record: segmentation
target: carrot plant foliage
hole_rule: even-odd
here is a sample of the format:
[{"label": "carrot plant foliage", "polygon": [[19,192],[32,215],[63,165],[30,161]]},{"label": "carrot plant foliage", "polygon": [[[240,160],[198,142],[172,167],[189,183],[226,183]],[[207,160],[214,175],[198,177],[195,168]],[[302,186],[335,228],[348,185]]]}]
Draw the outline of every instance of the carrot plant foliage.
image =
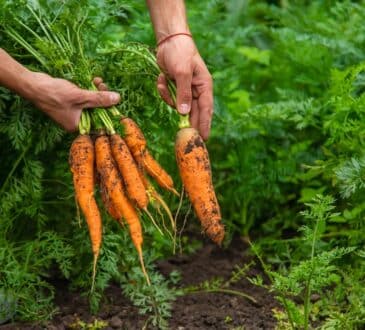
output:
[{"label": "carrot plant foliage", "polygon": [[[365,3],[361,1],[297,1],[187,0],[189,21],[196,43],[214,78],[215,106],[211,137],[208,142],[215,186],[227,234],[225,245],[236,234],[252,242],[252,252],[258,257],[270,280],[269,284],[259,277],[251,279],[252,283],[264,286],[273,292],[283,307],[278,323],[281,328],[363,329],[365,322],[365,65]],[[0,300],[4,291],[16,299],[14,319],[35,320],[51,318],[53,312],[54,276],[68,279],[72,286],[88,291],[90,283],[91,265],[90,246],[85,225],[80,228],[74,201],[71,177],[68,171],[67,154],[73,136],[65,133],[26,101],[0,87]],[[83,20],[81,36],[86,58],[92,69],[89,76],[101,75],[111,89],[119,91],[124,99],[119,109],[137,120],[144,132],[154,154],[179,183],[177,170],[172,160],[174,135],[177,125],[177,115],[160,100],[155,89],[155,71],[146,55],[155,45],[147,10],[141,1],[84,0],[73,1],[28,1],[34,11],[48,18],[54,32],[72,29]],[[132,260],[128,253],[132,248],[127,236],[120,233],[116,225],[105,215],[107,221],[94,294],[90,298],[91,306],[96,310],[105,288],[111,280],[116,281],[143,313],[150,313],[155,326],[166,327],[172,301],[178,293],[166,285],[157,273],[152,272],[153,289],[144,287],[137,260]],[[30,30],[43,34],[42,29],[26,8],[27,1],[0,0],[0,45],[28,67],[72,80],[86,87],[87,81],[79,81],[62,73],[67,64],[58,53],[53,54],[59,65],[49,67],[34,57],[7,32],[16,30],[40,52],[54,51],[45,43],[37,42]],[[153,261],[171,254],[170,242],[158,234],[152,226],[146,225],[146,261],[151,270]],[[167,198],[170,208],[177,209],[177,200]],[[134,287],[128,286],[132,277],[138,285]],[[70,38],[69,43],[76,46],[78,41]]]}]

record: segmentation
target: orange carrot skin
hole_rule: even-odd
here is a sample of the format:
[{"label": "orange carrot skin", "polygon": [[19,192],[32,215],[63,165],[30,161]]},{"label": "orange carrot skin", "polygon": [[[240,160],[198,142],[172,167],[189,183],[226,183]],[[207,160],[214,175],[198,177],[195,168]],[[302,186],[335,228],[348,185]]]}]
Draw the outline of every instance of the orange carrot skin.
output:
[{"label": "orange carrot skin", "polygon": [[143,243],[142,229],[137,212],[130,201],[128,199],[124,191],[121,178],[116,164],[113,158],[108,136],[98,136],[95,142],[96,166],[101,178],[104,183],[107,193],[116,210],[123,216],[129,227],[131,238],[137,250],[141,252],[141,247]]},{"label": "orange carrot skin", "polygon": [[171,177],[161,166],[153,157],[149,152],[147,148],[147,143],[142,131],[134,121],[131,118],[125,117],[120,121],[124,128],[124,138],[126,143],[138,165],[142,167],[150,176],[152,176],[161,187],[170,191],[178,195],[174,187],[173,181]]},{"label": "orange carrot skin", "polygon": [[152,156],[146,148],[142,153],[138,153],[134,154],[136,160],[148,174],[154,178],[160,187],[172,191],[174,190],[174,185],[173,181],[171,177]]},{"label": "orange carrot skin", "polygon": [[224,228],[221,222],[221,216],[220,209],[213,186],[211,175],[211,170],[208,152],[204,143],[197,130],[193,128],[182,128],[177,134],[175,145],[175,150],[177,162],[181,178],[190,200],[206,234],[217,244],[221,244],[224,237]]},{"label": "orange carrot skin", "polygon": [[127,117],[123,117],[120,121],[120,122],[124,128],[124,137],[125,141],[132,153],[138,153],[143,151],[146,147],[146,140],[141,130],[134,120],[131,120],[133,119]]},{"label": "orange carrot skin", "polygon": [[99,185],[100,189],[100,193],[104,206],[106,209],[108,213],[113,219],[119,221],[117,222],[121,222],[122,215],[118,211],[114,206],[108,195],[107,191],[103,182],[104,181],[100,181]]},{"label": "orange carrot skin", "polygon": [[141,209],[147,208],[148,203],[148,199],[147,195],[146,190],[139,174],[138,168],[136,163],[127,145],[120,135],[116,134],[112,134],[110,138],[111,147],[113,156],[116,162],[123,179],[125,186],[127,192],[130,199]]},{"label": "orange carrot skin", "polygon": [[96,202],[94,196],[94,184],[95,180],[94,165],[94,146],[91,138],[87,135],[79,135],[73,142],[70,149],[69,163],[73,177],[74,188],[77,202],[80,207],[88,225],[90,237],[92,245],[92,249],[95,256],[99,254],[102,238],[102,219]]}]

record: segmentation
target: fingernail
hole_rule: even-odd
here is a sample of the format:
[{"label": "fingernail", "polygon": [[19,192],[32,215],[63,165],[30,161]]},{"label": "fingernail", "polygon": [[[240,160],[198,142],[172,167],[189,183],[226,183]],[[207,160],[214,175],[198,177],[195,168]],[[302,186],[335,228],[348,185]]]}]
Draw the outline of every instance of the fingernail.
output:
[{"label": "fingernail", "polygon": [[187,104],[181,104],[179,110],[179,111],[181,114],[185,114],[189,113],[190,109],[190,106]]},{"label": "fingernail", "polygon": [[117,93],[111,92],[110,97],[110,101],[113,103],[118,103],[120,99],[120,95]]}]

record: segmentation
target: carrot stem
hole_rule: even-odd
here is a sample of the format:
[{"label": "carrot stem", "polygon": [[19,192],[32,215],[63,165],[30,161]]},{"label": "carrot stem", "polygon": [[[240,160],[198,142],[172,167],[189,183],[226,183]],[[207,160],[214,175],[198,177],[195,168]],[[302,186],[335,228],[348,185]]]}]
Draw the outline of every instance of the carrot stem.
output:
[{"label": "carrot stem", "polygon": [[180,118],[179,123],[178,125],[180,129],[184,128],[188,128],[191,127],[189,119],[189,116],[187,115],[181,115]]}]

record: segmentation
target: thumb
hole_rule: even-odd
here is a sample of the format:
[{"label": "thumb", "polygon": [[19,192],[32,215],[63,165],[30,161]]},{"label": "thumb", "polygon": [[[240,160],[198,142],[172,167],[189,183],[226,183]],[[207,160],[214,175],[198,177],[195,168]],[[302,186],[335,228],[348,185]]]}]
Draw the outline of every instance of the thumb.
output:
[{"label": "thumb", "polygon": [[184,71],[184,72],[177,74],[175,78],[177,89],[177,98],[176,102],[178,112],[181,114],[187,114],[190,112],[192,100],[192,72],[190,71]]},{"label": "thumb", "polygon": [[102,91],[90,91],[84,90],[82,96],[83,100],[82,104],[84,108],[108,107],[109,107],[116,104],[120,102],[120,97],[119,93],[114,92]]}]

